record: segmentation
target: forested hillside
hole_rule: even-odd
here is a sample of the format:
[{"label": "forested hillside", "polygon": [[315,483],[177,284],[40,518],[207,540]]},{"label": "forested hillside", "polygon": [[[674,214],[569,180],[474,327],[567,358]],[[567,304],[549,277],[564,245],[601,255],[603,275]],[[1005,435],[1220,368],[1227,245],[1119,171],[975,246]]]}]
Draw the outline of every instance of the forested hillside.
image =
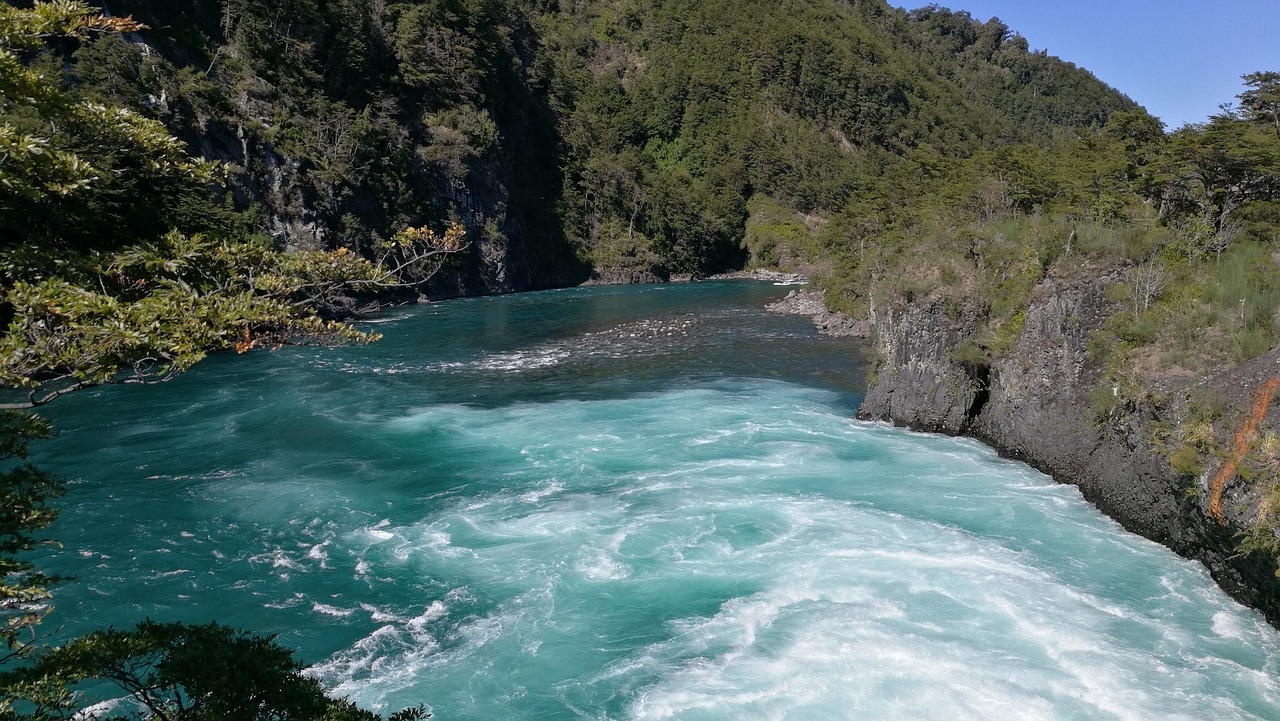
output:
[{"label": "forested hillside", "polygon": [[112,14],[131,14],[151,29],[64,48],[71,60],[69,79],[86,95],[158,117],[201,155],[225,162],[232,176],[227,207],[249,212],[244,222],[288,247],[365,250],[400,227],[459,220],[472,238],[468,259],[438,278],[435,294],[496,292],[581,282],[593,273],[606,280],[652,280],[678,273],[706,274],[743,265],[743,236],[761,263],[803,252],[793,241],[872,196],[895,196],[894,175],[913,177],[923,165],[967,157],[1013,142],[1046,142],[1065,129],[1096,127],[1135,105],[1082,70],[1037,52],[999,22],[978,23],[967,15],[934,8],[905,14],[879,0],[848,3],[811,0],[780,2],[523,2],[516,0],[440,0],[429,2],[359,2],[202,0],[190,3],[124,0],[107,4]]}]

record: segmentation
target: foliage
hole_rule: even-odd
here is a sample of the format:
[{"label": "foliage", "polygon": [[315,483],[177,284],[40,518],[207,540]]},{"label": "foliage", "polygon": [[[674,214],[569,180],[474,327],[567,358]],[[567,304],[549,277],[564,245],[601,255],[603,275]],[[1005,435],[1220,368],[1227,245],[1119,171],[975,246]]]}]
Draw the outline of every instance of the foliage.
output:
[{"label": "foliage", "polygon": [[[1275,249],[1280,239],[1280,215],[1273,211],[1280,196],[1280,146],[1264,104],[1251,89],[1239,97],[1250,110],[1216,116],[1210,123],[1164,134],[1158,121],[1140,112],[1116,112],[1105,127],[1054,135],[1046,143],[1009,145],[997,153],[980,151],[959,160],[921,149],[908,158],[917,168],[911,185],[886,172],[878,193],[858,198],[828,225],[817,253],[832,271],[822,279],[829,287],[860,289],[885,304],[897,298],[943,296],[983,321],[966,353],[995,356],[1011,345],[1033,288],[1053,266],[1070,275],[1080,266],[1104,267],[1124,279],[1108,291],[1108,297],[1128,313],[1110,318],[1093,338],[1094,357],[1105,369],[1096,404],[1105,418],[1117,399],[1141,398],[1148,381],[1166,372],[1204,371],[1260,355],[1280,342],[1280,270]],[[1267,73],[1246,76],[1249,87],[1266,89]]]},{"label": "foliage", "polygon": [[1186,415],[1180,422],[1171,426],[1166,433],[1161,434],[1161,441],[1172,469],[1181,476],[1198,477],[1208,470],[1211,464],[1217,464],[1227,455],[1219,440],[1215,425],[1222,420],[1221,410],[1194,402],[1188,404]]},{"label": "foliage", "polygon": [[814,231],[804,217],[765,195],[757,194],[752,196],[747,206],[749,215],[744,231],[743,243],[749,255],[749,263],[756,266],[771,268],[793,268],[814,253]]},{"label": "foliage", "polygon": [[[153,28],[140,34],[156,53],[108,36],[83,44],[68,57],[73,92],[100,102],[109,101],[162,120],[176,136],[227,162],[234,204],[258,203],[270,234],[292,247],[369,250],[404,226],[458,221],[478,240],[466,263],[440,274],[443,282],[486,290],[578,282],[586,278],[585,260],[605,270],[616,263],[662,277],[673,272],[703,274],[741,266],[749,257],[742,247],[752,196],[769,196],[783,208],[821,223],[868,196],[896,197],[899,187],[881,188],[887,172],[910,178],[916,153],[951,161],[1016,142],[1043,144],[1062,128],[1090,128],[1136,106],[1083,71],[1029,49],[1003,25],[936,8],[906,13],[877,0],[855,3],[808,0],[769,2],[599,0],[569,4],[487,0],[356,2],[209,0],[176,4],[151,0],[122,0],[112,8],[144,18]],[[510,250],[517,271],[506,287],[473,278],[495,256],[489,245]],[[1018,201],[1028,208],[1038,202],[1034,193]]]},{"label": "foliage", "polygon": [[[883,199],[887,213],[933,188],[919,182],[917,157],[943,166],[1011,141],[1045,140],[1059,127],[1101,124],[1113,112],[1134,107],[1085,73],[1032,53],[1001,24],[979,24],[966,15],[936,9],[903,13],[880,3],[839,4],[807,1],[730,3],[708,0],[696,3],[590,3],[555,14],[556,68],[572,82],[572,107],[562,122],[571,153],[566,176],[566,235],[590,251],[611,240],[610,228],[628,228],[628,239],[643,238],[673,269],[706,273],[748,260],[737,244],[744,237],[757,259],[769,258],[774,240],[755,219],[765,197],[778,207],[777,217],[804,216],[818,224],[844,213],[868,220],[867,205]],[[829,253],[802,249],[806,259],[832,269],[847,265],[839,248]],[[1057,96],[1022,105],[1010,98],[1052,84]],[[840,270],[828,282],[849,286]]]},{"label": "foliage", "polygon": [[[144,621],[131,631],[108,630],[91,633],[39,656],[33,663],[0,675],[0,718],[33,719],[64,718],[83,708],[76,717],[175,721],[378,721],[380,717],[345,700],[328,698],[318,681],[305,675],[290,651],[268,638],[213,624],[192,626]],[[392,715],[392,721],[417,721],[432,716],[421,706],[402,710]],[[123,693],[132,702],[112,703],[118,695]]]},{"label": "foliage", "polygon": [[1280,195],[1280,136],[1264,125],[1231,115],[1215,117],[1207,126],[1189,126],[1174,134],[1169,140],[1167,152],[1153,171],[1164,176],[1158,178],[1159,200],[1170,215],[1201,219],[1216,232],[1228,231],[1232,219],[1241,206],[1253,201],[1272,199]]},{"label": "foliage", "polygon": [[48,437],[52,433],[49,424],[38,417],[14,411],[0,412],[0,461],[6,465],[0,472],[0,571],[0,614],[3,618],[4,659],[11,659],[25,652],[35,637],[35,628],[48,612],[49,587],[58,580],[41,573],[24,555],[42,545],[52,545],[51,541],[39,539],[35,534],[47,527],[56,519],[59,512],[48,503],[62,494],[62,485],[50,475],[25,462],[30,441]]},{"label": "foliage", "polygon": [[185,144],[172,136],[162,123],[133,111],[75,97],[58,84],[55,70],[42,61],[46,40],[83,41],[95,35],[137,31],[145,27],[129,18],[104,17],[82,2],[37,2],[29,10],[0,5],[0,192],[0,230],[5,231],[3,245],[84,246],[92,236],[103,236],[101,222],[137,227],[153,232],[162,230],[178,197],[203,192],[218,172],[214,163],[187,155]]},{"label": "foliage", "polygon": [[[29,225],[43,214],[56,213],[62,222],[17,236],[19,241],[0,251],[0,271],[7,331],[0,341],[0,386],[29,389],[26,406],[41,405],[67,392],[109,382],[157,382],[189,368],[211,351],[297,343],[364,343],[376,337],[328,319],[349,312],[349,298],[431,278],[449,255],[465,250],[464,230],[454,222],[441,234],[424,227],[408,227],[366,249],[367,258],[345,248],[282,254],[225,226],[210,233],[153,230],[151,222],[120,229],[114,240],[101,240],[104,206],[142,205],[165,208],[157,217],[172,220],[193,184],[206,196],[213,165],[187,155],[183,143],[169,135],[161,123],[130,111],[75,99],[32,65],[20,62],[17,52],[36,53],[47,36],[83,40],[91,31],[117,33],[142,29],[130,20],[103,18],[81,2],[37,3],[29,10],[4,9],[0,14],[0,81],[9,91],[4,110],[25,110],[57,130],[51,139],[30,147],[28,155],[61,157],[80,174],[69,184],[58,167],[40,167],[21,153],[0,156],[0,186],[11,190],[0,199],[0,223]],[[85,203],[94,223],[65,203]]]},{"label": "foliage", "polygon": [[1248,89],[1238,96],[1240,103],[1240,113],[1243,118],[1252,122],[1272,125],[1280,139],[1280,72],[1268,71],[1249,73],[1242,77]]},{"label": "foliage", "polygon": [[403,286],[400,278],[410,271],[429,278],[443,258],[464,248],[462,230],[455,225],[441,235],[423,228],[409,228],[381,246],[374,262],[344,249],[280,254],[258,243],[170,232],[157,241],[97,257],[93,283],[76,283],[57,276],[47,277],[11,261],[8,268],[12,284],[3,299],[13,313],[7,332],[0,340],[0,386],[29,389],[27,401],[18,406],[38,406],[68,392],[106,383],[154,383],[185,371],[212,351],[303,343],[325,345],[370,342],[378,337],[337,321],[323,318],[316,311],[340,312],[344,300],[355,294]]},{"label": "foliage", "polygon": [[143,17],[155,29],[139,33],[146,46],[105,37],[80,46],[67,59],[73,92],[127,106],[161,120],[192,147],[227,161],[228,201],[238,209],[259,208],[257,229],[285,247],[328,250],[344,247],[367,257],[405,226],[441,229],[457,221],[476,242],[461,269],[445,268],[436,283],[494,290],[511,289],[480,284],[463,270],[494,259],[485,246],[529,248],[530,281],[543,285],[586,276],[561,238],[556,213],[561,166],[545,62],[526,4],[505,0],[451,0],[431,3],[286,0],[207,0],[177,4],[155,0],[122,0],[111,8]]},{"label": "foliage", "polygon": [[[1280,479],[1280,444],[1280,439],[1272,429],[1263,434],[1246,460],[1246,465],[1240,469],[1242,475],[1248,476],[1258,495],[1256,519],[1240,536],[1236,552],[1241,555],[1260,554],[1275,559],[1280,559]],[[1280,578],[1280,562],[1278,560],[1275,573]]]}]

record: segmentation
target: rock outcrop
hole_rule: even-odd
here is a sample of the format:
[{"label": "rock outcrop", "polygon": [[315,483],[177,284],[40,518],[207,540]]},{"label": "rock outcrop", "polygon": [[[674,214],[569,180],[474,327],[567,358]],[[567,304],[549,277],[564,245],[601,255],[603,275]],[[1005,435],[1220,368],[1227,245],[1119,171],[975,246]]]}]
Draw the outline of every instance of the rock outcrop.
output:
[{"label": "rock outcrop", "polygon": [[[1091,359],[1087,346],[1090,334],[1117,310],[1104,293],[1119,277],[1101,269],[1056,267],[1035,289],[1014,346],[984,363],[967,360],[961,346],[978,332],[978,319],[933,297],[876,311],[873,319],[879,362],[858,417],[883,420],[920,430],[972,436],[994,447],[1004,456],[1024,461],[1063,482],[1078,486],[1085,498],[1129,530],[1165,545],[1181,555],[1203,562],[1220,585],[1237,600],[1260,609],[1275,624],[1280,624],[1280,584],[1275,575],[1275,560],[1265,554],[1243,555],[1238,552],[1238,535],[1250,526],[1257,514],[1257,492],[1237,478],[1227,483],[1221,521],[1210,514],[1212,468],[1194,477],[1173,470],[1157,430],[1179,421],[1191,396],[1224,409],[1223,418],[1240,417],[1254,402],[1256,389],[1280,371],[1280,350],[1204,379],[1188,379],[1168,388],[1159,400],[1117,402],[1103,414],[1089,396],[1102,380],[1102,369]],[[1269,421],[1280,421],[1280,414],[1268,407]]]},{"label": "rock outcrop", "polygon": [[884,419],[919,430],[957,435],[966,431],[973,416],[982,408],[987,369],[971,367],[953,358],[953,354],[963,341],[976,331],[976,319],[968,315],[953,317],[942,300],[935,298],[891,309],[873,309],[872,322],[878,356],[881,360],[860,411],[860,417]]},{"label": "rock outcrop", "polygon": [[[869,321],[852,319],[840,313],[829,311],[824,305],[822,291],[813,290],[794,290],[782,299],[766,306],[768,310],[778,313],[810,316],[820,334],[835,337],[866,337],[870,335],[871,325]],[[762,278],[758,272],[754,275],[741,275],[745,277],[764,280],[778,280],[778,278],[766,276]],[[784,277],[780,278],[785,282],[798,282],[798,277]]]}]

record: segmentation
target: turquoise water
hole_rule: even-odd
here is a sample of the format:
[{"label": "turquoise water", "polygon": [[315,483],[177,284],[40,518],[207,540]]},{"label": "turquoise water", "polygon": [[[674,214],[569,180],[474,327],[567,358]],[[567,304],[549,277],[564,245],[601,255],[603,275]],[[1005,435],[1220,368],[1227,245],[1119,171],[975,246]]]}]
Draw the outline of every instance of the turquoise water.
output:
[{"label": "turquoise water", "polygon": [[62,436],[40,449],[37,461],[73,480],[55,533],[67,547],[45,565],[78,578],[59,589],[54,620],[67,634],[144,619],[222,622],[281,636],[320,680],[367,707],[388,710],[425,700],[439,719],[1280,719],[1280,638],[1259,616],[1227,599],[1199,566],[1118,528],[1068,488],[967,440],[934,437],[853,421],[865,362],[859,342],[817,338],[806,319],[771,315],[760,307],[788,290],[763,283],[723,282],[653,287],[597,288],[456,301],[394,311],[375,321],[386,339],[366,348],[299,349],[217,358],[163,387],[116,387],[70,397],[51,410]]}]

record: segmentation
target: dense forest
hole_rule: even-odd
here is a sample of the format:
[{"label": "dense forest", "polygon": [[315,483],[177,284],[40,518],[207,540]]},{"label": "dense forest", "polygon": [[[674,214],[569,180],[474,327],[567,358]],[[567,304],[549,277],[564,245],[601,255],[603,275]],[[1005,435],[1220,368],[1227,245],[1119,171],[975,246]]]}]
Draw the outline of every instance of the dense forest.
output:
[{"label": "dense forest", "polygon": [[[0,314],[6,324],[0,382],[26,391],[10,405],[29,406],[99,383],[163,381],[210,352],[290,342],[347,343],[373,339],[334,321],[389,300],[503,292],[595,282],[648,282],[756,266],[801,271],[825,289],[828,306],[854,316],[928,296],[980,322],[958,359],[979,369],[1012,345],[1033,289],[1056,264],[1119,274],[1111,293],[1121,309],[1090,342],[1104,376],[1095,399],[1099,424],[1120,406],[1155,402],[1167,379],[1247,360],[1277,345],[1280,303],[1280,73],[1251,73],[1239,101],[1205,123],[1167,131],[1159,121],[1084,70],[1037,51],[1004,24],[933,6],[907,12],[879,0],[377,0],[126,0],[90,4],[9,1],[0,8]],[[10,671],[0,716],[73,708],[73,684],[149,657],[147,684],[191,684],[192,656],[234,647],[255,658],[306,718],[365,718],[359,710],[321,700],[283,648],[228,629],[151,625],[85,639],[32,664],[26,640],[52,582],[17,558],[53,518],[54,479],[26,465],[8,470],[4,545]],[[1187,474],[1201,474],[1223,450],[1210,409],[1200,409],[1164,430],[1170,462]],[[1275,554],[1280,444],[1271,435],[1244,464],[1270,493],[1242,550]],[[17,463],[47,428],[32,417],[7,415],[3,456]],[[154,718],[216,718],[214,700],[191,715],[174,715],[178,697],[154,699]]]},{"label": "dense forest", "polygon": [[883,3],[643,2],[535,3],[502,0],[368,3],[297,0],[249,4],[208,1],[180,4],[130,0],[109,5],[113,14],[131,14],[152,27],[133,36],[111,35],[68,51],[67,81],[87,97],[158,118],[195,153],[224,163],[230,174],[226,202],[254,229],[291,248],[365,250],[404,226],[459,220],[472,237],[469,262],[440,277],[435,293],[488,292],[578,283],[595,271],[605,277],[665,278],[674,273],[703,274],[740,266],[752,208],[779,208],[813,217],[835,216],[881,186],[886,170],[932,157],[963,158],[1013,142],[1045,142],[1063,128],[1097,127],[1134,104],[1075,67],[1029,49],[1000,22],[977,23],[966,14],[934,9],[902,14]]}]

